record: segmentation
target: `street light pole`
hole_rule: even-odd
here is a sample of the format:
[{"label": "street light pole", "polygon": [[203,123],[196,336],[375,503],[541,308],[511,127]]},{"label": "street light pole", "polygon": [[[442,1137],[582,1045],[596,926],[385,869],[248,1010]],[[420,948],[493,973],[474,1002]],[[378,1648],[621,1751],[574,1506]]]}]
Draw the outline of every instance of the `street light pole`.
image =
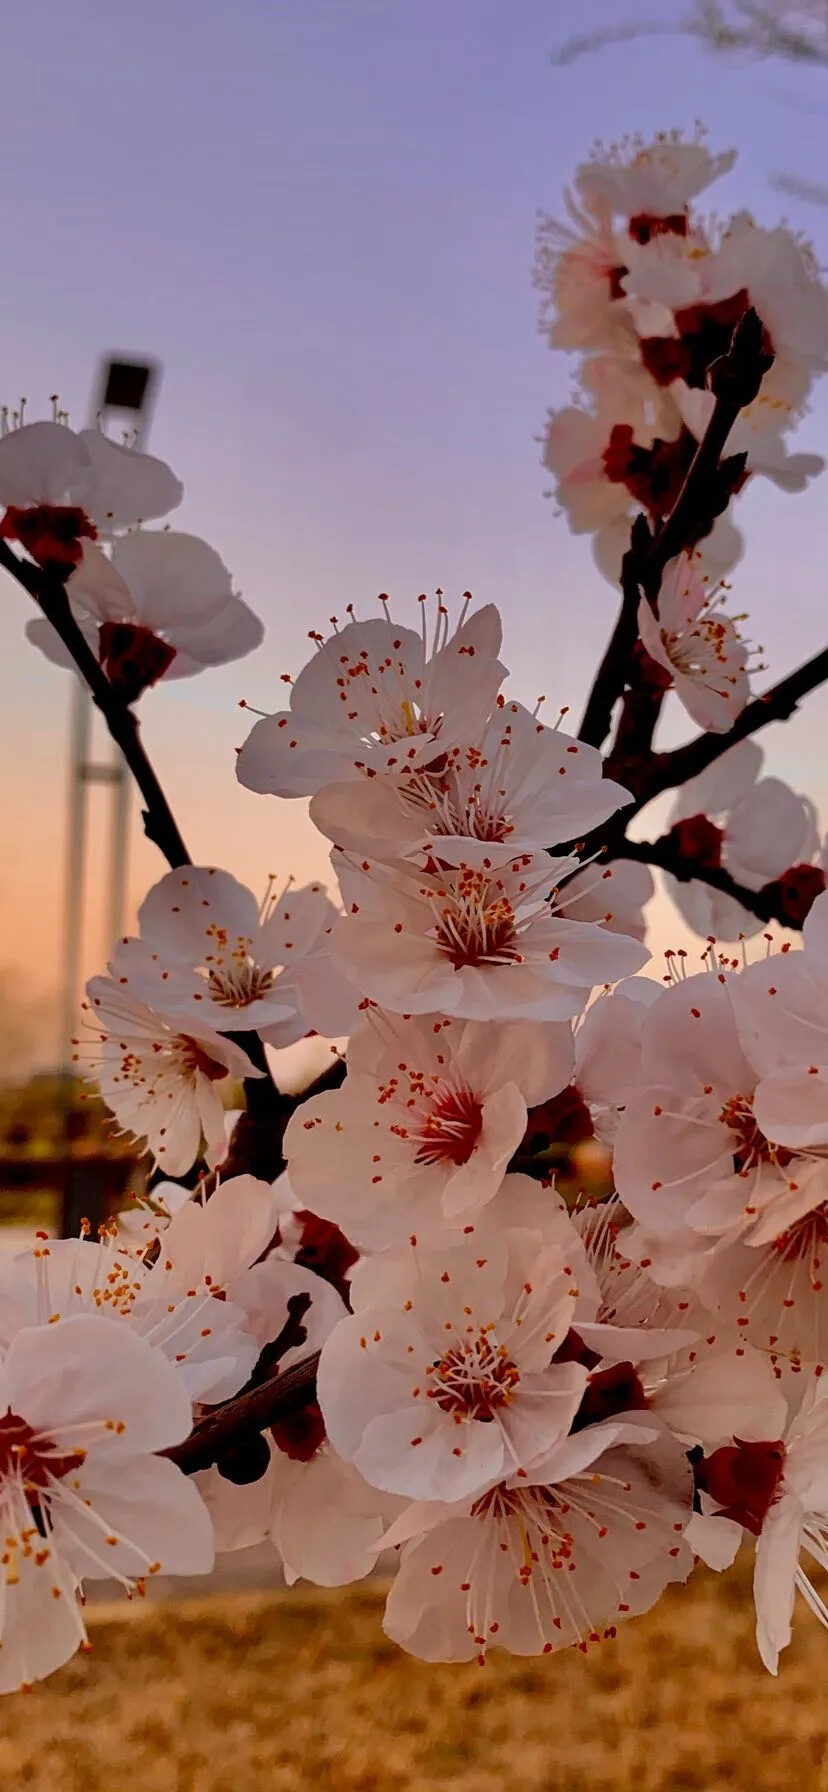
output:
[{"label": "street light pole", "polygon": [[[71,1074],[80,982],[88,818],[88,792],[90,784],[108,784],[112,791],[108,861],[107,919],[107,945],[123,934],[126,910],[131,785],[127,766],[117,746],[108,761],[97,761],[91,757],[93,706],[87,689],[78,678],[72,692],[71,705],[63,958],[63,989],[60,1010],[60,1061],[63,1069]],[[160,376],[158,362],[111,356],[100,360],[92,408],[92,427],[120,421],[131,447],[144,446]]]}]

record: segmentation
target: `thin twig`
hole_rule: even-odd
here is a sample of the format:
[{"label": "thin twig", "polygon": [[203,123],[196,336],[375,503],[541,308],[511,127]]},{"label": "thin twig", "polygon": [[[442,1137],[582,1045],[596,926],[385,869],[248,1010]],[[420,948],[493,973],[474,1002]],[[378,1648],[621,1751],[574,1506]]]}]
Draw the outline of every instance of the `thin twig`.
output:
[{"label": "thin twig", "polygon": [[642,568],[649,593],[657,592],[663,570],[668,562],[701,538],[700,531],[709,527],[729,499],[734,481],[744,470],[746,456],[732,456],[729,477],[722,486],[721,456],[741,410],[756,400],[765,374],[773,366],[774,355],[766,351],[764,329],[756,309],[749,306],[736,324],[728,351],[708,368],[708,386],[716,397],[712,413],[673,509],[656,536]]},{"label": "thin twig", "polygon": [[694,856],[681,853],[674,836],[669,833],[654,841],[632,841],[624,839],[613,848],[612,858],[630,860],[659,868],[682,882],[697,881],[722,894],[728,896],[765,923],[775,921],[788,928],[797,925],[784,905],[779,882],[769,883],[756,892],[741,884],[723,867],[702,867]]},{"label": "thin twig", "polygon": [[602,745],[611,727],[613,710],[627,683],[638,633],[638,611],[641,595],[638,573],[641,557],[639,550],[640,536],[644,534],[649,546],[650,536],[648,525],[642,515],[633,522],[630,548],[623,557],[621,578],[622,602],[614,628],[589,694],[578,733],[579,739],[595,747]]},{"label": "thin twig", "polygon": [[197,1421],[190,1435],[179,1444],[162,1452],[188,1475],[213,1466],[227,1451],[254,1439],[275,1422],[291,1417],[305,1408],[315,1399],[318,1350],[279,1375],[235,1397]]},{"label": "thin twig", "polygon": [[[4,540],[0,539],[0,563],[26,590],[55,629],[74,662],[106,724],[111,737],[119,747],[144,799],[143,821],[146,835],[157,846],[172,870],[193,864],[164,791],[142,743],[138,721],[133,711],[114,690],[74,617],[63,580],[16,556]],[[274,1083],[261,1039],[257,1033],[245,1029],[228,1036],[246,1052],[262,1076],[245,1079],[245,1092],[249,1105],[259,1116],[281,1114],[282,1095]],[[279,1148],[274,1177],[284,1168]],[[282,1120],[280,1138],[287,1120]]]},{"label": "thin twig", "polygon": [[682,785],[705,770],[733,746],[753,735],[772,722],[787,720],[793,715],[803,697],[828,680],[828,649],[823,649],[745,707],[730,729],[722,734],[704,733],[671,752],[654,755],[646,780],[646,794],[641,798],[642,803],[668,789]]},{"label": "thin twig", "polygon": [[56,631],[78,669],[106,723],[109,733],[120,749],[142,795],[145,806],[143,814],[145,832],[162,853],[172,869],[191,864],[190,856],[159,781],[141,742],[139,724],[132,710],[124,704],[114,691],[73,615],[64,583],[60,579],[17,557],[4,541],[0,539],[0,564],[27,590]]},{"label": "thin twig", "polygon": [[592,746],[601,747],[610,729],[614,707],[630,679],[638,630],[638,608],[642,594],[655,603],[665,566],[684,549],[700,540],[726,505],[735,483],[744,468],[743,456],[733,456],[729,462],[721,463],[722,452],[741,409],[753,401],[774,358],[765,351],[763,326],[755,310],[748,308],[736,326],[728,352],[711,366],[708,383],[715,397],[713,410],[675,504],[659,531],[654,536],[642,514],[632,524],[630,547],[622,563],[622,603],[615,627],[590,691],[578,736]]}]

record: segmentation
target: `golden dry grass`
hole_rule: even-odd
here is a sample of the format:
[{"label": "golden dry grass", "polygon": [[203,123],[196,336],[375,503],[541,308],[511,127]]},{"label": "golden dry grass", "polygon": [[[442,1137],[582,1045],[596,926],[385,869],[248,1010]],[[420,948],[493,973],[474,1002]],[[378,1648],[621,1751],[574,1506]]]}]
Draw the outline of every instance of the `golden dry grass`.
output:
[{"label": "golden dry grass", "polygon": [[804,1610],[779,1681],[766,1678],[754,1654],[748,1584],[744,1575],[722,1583],[701,1575],[689,1590],[666,1598],[653,1613],[589,1654],[523,1661],[493,1656],[486,1668],[423,1667],[396,1651],[381,1634],[381,1591],[370,1585],[334,1595],[315,1591],[222,1597],[177,1605],[143,1607],[125,1618],[92,1615],[94,1655],[77,1659],[33,1694],[8,1697],[0,1707],[0,1785],[16,1792],[300,1792],[433,1792],[685,1792],[777,1792],[792,1785],[802,1792],[828,1792],[828,1714],[824,1691],[828,1641]]}]

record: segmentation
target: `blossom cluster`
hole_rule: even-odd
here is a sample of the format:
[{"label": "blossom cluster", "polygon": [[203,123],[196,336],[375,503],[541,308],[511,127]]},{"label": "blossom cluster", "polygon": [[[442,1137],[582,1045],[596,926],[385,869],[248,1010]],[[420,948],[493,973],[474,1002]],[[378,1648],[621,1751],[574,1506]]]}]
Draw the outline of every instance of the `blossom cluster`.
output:
[{"label": "blossom cluster", "polygon": [[[708,221],[697,210],[697,200],[734,165],[735,151],[712,155],[700,133],[692,142],[667,133],[648,144],[638,140],[598,151],[576,169],[572,191],[567,194],[568,225],[545,216],[540,224],[536,282],[543,296],[542,324],[552,346],[578,355],[577,404],[549,414],[543,462],[555,478],[555,496],[574,532],[591,534],[597,563],[613,582],[617,581],[633,515],[640,511],[656,524],[670,513],[713,408],[709,371],[727,349],[735,326],[751,306],[762,321],[765,348],[773,360],[755,400],[744,409],[727,445],[729,454],[746,456],[735,489],[754,476],[765,476],[787,491],[798,492],[824,464],[815,454],[789,453],[786,438],[804,414],[815,377],[828,366],[828,300],[811,248],[783,224],[768,229],[743,210],[724,223]],[[729,505],[702,547],[705,570],[720,577],[738,560],[742,545]]]},{"label": "blossom cluster", "polygon": [[[828,895],[813,905],[802,950],[737,968],[712,950],[705,971],[664,988],[641,976],[640,913],[612,910],[614,873],[582,866],[565,844],[617,813],[627,800],[592,749],[503,698],[499,616],[489,607],[462,613],[454,629],[440,601],[432,640],[386,615],[349,623],[317,647],[284,712],[258,720],[238,760],[241,779],[281,796],[310,795],[313,816],[332,840],[345,913],[320,890],[291,891],[262,908],[227,872],[191,866],[164,876],[139,912],[139,936],[119,944],[108,975],[88,987],[103,1089],[119,1122],[148,1139],[157,1161],[181,1175],[203,1150],[219,1164],[226,1148],[216,1086],[226,1074],[257,1075],[244,1050],[255,1029],[274,1043],[350,1027],[347,1082],[302,1102],[284,1133],[288,1172],[272,1186],[239,1176],[194,1196],[168,1182],[112,1238],[38,1246],[32,1266],[18,1267],[15,1324],[50,1321],[59,1336],[93,1314],[161,1352],[198,1413],[321,1348],[315,1404],[190,1481],[166,1463],[190,1501],[199,1496],[220,1551],[271,1538],[287,1574],[334,1585],[370,1572],[384,1547],[400,1550],[385,1622],[390,1636],[424,1659],[483,1659],[494,1642],[523,1654],[604,1639],[703,1559],[723,1567],[745,1535],[756,1538],[758,1644],[770,1667],[788,1638],[794,1581],[817,1600],[796,1559],[822,1550],[819,1472],[826,1314],[819,1264],[827,1208],[820,1098],[828,1050],[819,980],[828,977]],[[608,1204],[566,1203],[534,1153],[539,1127],[556,1139],[565,1120],[569,1141],[611,1149],[617,1194]],[[49,1483],[49,1529],[56,1532],[70,1449],[48,1432],[39,1460],[62,1451]],[[605,905],[598,919],[581,920],[575,880]],[[172,1536],[155,1560],[182,1573]],[[313,1269],[304,1248],[309,1224],[321,1240]]]},{"label": "blossom cluster", "polygon": [[[647,865],[602,850],[622,837],[644,756],[601,751],[508,693],[498,610],[466,598],[454,616],[441,593],[398,622],[388,601],[319,635],[281,710],[259,716],[238,756],[238,779],[255,793],[304,802],[331,851],[331,888],[271,878],[261,900],[226,869],[174,860],[88,990],[79,1060],[148,1164],[146,1193],[94,1235],[36,1241],[0,1271],[0,1691],[32,1685],[87,1644],[84,1585],[108,1577],[134,1597],[159,1573],[207,1574],[216,1555],[270,1541],[287,1579],[345,1585],[397,1553],[384,1627],[411,1654],[435,1662],[591,1648],[704,1562],[721,1571],[752,1546],[758,1653],[772,1673],[791,1636],[795,1591],[828,1623],[809,1565],[828,1567],[828,896],[813,805],[769,776],[753,739],[735,740],[678,789],[670,825],[675,903],[706,943],[697,972],[674,952],[663,984],[650,974],[644,911],[654,889]],[[584,405],[551,420],[546,452],[573,527],[591,531],[607,566],[638,507],[656,529],[670,513],[710,411],[707,373],[749,305],[760,316],[771,366],[735,429],[748,455],[737,480],[762,471],[796,488],[817,466],[783,445],[828,354],[828,300],[800,243],[741,217],[714,232],[689,208],[732,159],[670,137],[596,158],[576,171],[571,233],[544,225],[540,274],[555,304],[551,339],[580,353]],[[92,649],[110,702],[130,709],[150,684],[246,654],[261,632],[213,548],[186,534],[143,527],[181,501],[168,466],[57,416],[0,436],[0,538],[43,573],[45,602],[28,632],[53,660],[79,668]],[[749,653],[710,573],[734,555],[729,521],[670,558],[656,593],[640,585],[635,670],[619,688],[625,718],[643,689],[658,707],[669,685],[708,736],[724,735],[749,701]],[[802,901],[802,941],[752,958],[720,947],[763,926],[743,904],[777,880]],[[300,1099],[275,1089],[268,1052],[312,1036],[331,1042],[330,1067]],[[228,1126],[242,1085],[248,1112]]]},{"label": "blossom cluster", "polygon": [[[4,505],[0,537],[19,543],[42,569],[65,580],[72,614],[116,691],[129,704],[163,676],[179,677],[241,657],[256,648],[263,638],[262,624],[233,588],[231,576],[217,552],[198,536],[168,529],[145,529],[142,524],[165,517],[182,502],[183,487],[166,463],[111,438],[95,427],[73,432],[55,405],[53,419],[26,424],[22,405],[11,428],[4,408],[0,438],[0,504]],[[27,635],[54,663],[74,669],[75,661],[51,622],[42,616],[27,624]]]}]

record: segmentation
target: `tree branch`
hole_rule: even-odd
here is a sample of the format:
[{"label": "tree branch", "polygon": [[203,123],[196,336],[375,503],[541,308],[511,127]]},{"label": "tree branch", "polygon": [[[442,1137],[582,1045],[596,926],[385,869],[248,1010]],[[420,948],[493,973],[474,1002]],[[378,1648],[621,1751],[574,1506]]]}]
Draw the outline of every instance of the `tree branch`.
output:
[{"label": "tree branch", "polygon": [[[164,791],[143,746],[138,721],[131,707],[115,691],[84,636],[73,614],[63,580],[15,554],[0,538],[0,564],[23,586],[55,629],[74,662],[106,724],[109,734],[121,751],[144,800],[143,818],[145,834],[158,848],[172,870],[193,864]],[[250,1109],[259,1117],[280,1115],[283,1099],[271,1076],[263,1044],[257,1032],[246,1031],[235,1032],[228,1036],[245,1051],[264,1076],[245,1079],[245,1093]],[[279,1148],[274,1176],[284,1168]],[[287,1118],[281,1120],[280,1140]]]},{"label": "tree branch", "polygon": [[601,747],[610,729],[614,706],[630,679],[638,630],[638,608],[642,593],[655,605],[665,566],[684,549],[701,540],[728,502],[736,480],[745,467],[742,455],[721,463],[723,449],[741,410],[755,399],[774,357],[765,352],[763,327],[756,311],[749,307],[736,325],[728,352],[711,366],[707,380],[715,398],[713,411],[670,515],[654,537],[642,512],[632,524],[630,547],[622,563],[622,604],[614,629],[589,694],[578,737],[592,746]]},{"label": "tree branch", "polygon": [[284,1093],[271,1079],[264,1048],[258,1035],[241,1032],[229,1035],[252,1059],[256,1067],[267,1071],[267,1078],[250,1078],[245,1081],[246,1110],[239,1118],[234,1129],[223,1171],[226,1178],[248,1173],[267,1181],[274,1181],[287,1167],[283,1152],[284,1134],[290,1119],[298,1107],[322,1092],[339,1087],[346,1077],[346,1060],[338,1054],[314,1080],[299,1093]]},{"label": "tree branch", "polygon": [[160,850],[172,869],[193,863],[162,788],[141,742],[139,724],[132,710],[118,697],[75,620],[64,584],[60,579],[17,557],[4,541],[0,539],[0,564],[27,590],[56,631],[77,667],[106,723],[109,733],[120,749],[141,793],[145,806],[143,817],[146,835]]},{"label": "tree branch", "polygon": [[175,1462],[187,1475],[211,1467],[229,1450],[252,1440],[274,1423],[288,1418],[301,1411],[316,1398],[316,1373],[320,1355],[317,1351],[285,1371],[235,1397],[198,1420],[189,1436],[179,1444],[160,1453]]},{"label": "tree branch", "polygon": [[748,704],[728,731],[722,734],[705,733],[671,752],[654,755],[646,777],[645,790],[637,807],[665,790],[682,785],[705,770],[733,746],[754,734],[772,722],[787,720],[794,713],[803,697],[828,680],[828,649],[823,649],[767,691]]},{"label": "tree branch", "polygon": [[728,352],[709,367],[708,384],[716,403],[671,514],[656,535],[642,567],[643,581],[651,598],[656,596],[666,564],[685,549],[700,540],[730,500],[736,475],[744,471],[744,456],[731,457],[728,478],[722,479],[726,467],[720,466],[723,450],[741,410],[756,400],[764,374],[772,367],[774,356],[765,352],[763,325],[756,311],[750,306],[736,324]]},{"label": "tree branch", "polygon": [[638,609],[641,597],[639,571],[641,561],[640,538],[644,534],[648,547],[651,539],[646,519],[641,515],[635,519],[632,526],[630,547],[624,556],[621,575],[622,603],[613,631],[589,693],[578,734],[580,740],[600,748],[610,730],[613,710],[627,683],[638,633]]},{"label": "tree branch", "polygon": [[802,923],[792,918],[790,908],[784,903],[781,885],[776,881],[767,884],[756,892],[741,884],[723,867],[702,867],[696,859],[681,852],[674,837],[669,833],[654,841],[639,841],[621,840],[612,848],[612,858],[630,860],[656,867],[672,875],[682,882],[697,881],[712,889],[730,897],[765,923],[773,921],[790,928]]}]

